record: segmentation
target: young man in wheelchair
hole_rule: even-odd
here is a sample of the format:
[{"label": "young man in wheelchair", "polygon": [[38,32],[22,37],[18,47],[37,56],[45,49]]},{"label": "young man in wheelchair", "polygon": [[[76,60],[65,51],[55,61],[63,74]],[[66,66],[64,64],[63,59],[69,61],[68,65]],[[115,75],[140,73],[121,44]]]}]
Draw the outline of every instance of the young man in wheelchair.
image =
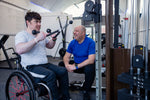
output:
[{"label": "young man in wheelchair", "polygon": [[[34,79],[37,80],[41,79],[40,80],[40,81],[45,82],[50,89],[51,91],[53,100],[70,100],[68,82],[68,74],[66,69],[62,67],[59,67],[50,63],[48,63],[48,60],[46,54],[46,48],[48,48],[50,49],[54,47],[56,41],[55,34],[50,36],[53,38],[50,40],[49,41],[46,37],[47,34],[43,32],[40,31],[41,25],[41,15],[36,12],[27,12],[25,16],[25,20],[27,28],[26,29],[26,30],[20,32],[16,35],[15,40],[16,51],[21,57],[21,65],[22,65],[24,69],[36,74],[38,76]],[[59,96],[57,84],[57,80],[59,81],[60,90],[61,90],[62,95],[61,99]],[[34,30],[39,31],[39,33],[35,34],[36,35],[32,34],[33,29]],[[41,95],[43,94],[38,94]]]}]

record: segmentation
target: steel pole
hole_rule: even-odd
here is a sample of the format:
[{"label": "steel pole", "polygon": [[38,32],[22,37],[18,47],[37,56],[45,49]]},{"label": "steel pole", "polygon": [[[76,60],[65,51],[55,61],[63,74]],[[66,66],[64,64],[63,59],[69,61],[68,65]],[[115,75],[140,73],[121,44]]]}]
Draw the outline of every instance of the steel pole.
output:
[{"label": "steel pole", "polygon": [[[99,22],[95,23],[95,35],[96,39],[95,37],[96,47],[96,100],[102,100],[102,83],[101,68],[102,65],[101,60],[101,24],[102,23]],[[100,0],[95,0],[95,4],[100,4]],[[98,9],[100,13],[100,11],[102,10]],[[100,17],[101,19],[101,16]]]}]

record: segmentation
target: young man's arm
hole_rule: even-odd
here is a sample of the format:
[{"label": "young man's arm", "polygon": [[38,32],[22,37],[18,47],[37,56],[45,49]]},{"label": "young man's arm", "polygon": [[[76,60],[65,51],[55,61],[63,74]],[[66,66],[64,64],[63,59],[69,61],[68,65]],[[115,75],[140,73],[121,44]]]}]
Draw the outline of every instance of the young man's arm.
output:
[{"label": "young man's arm", "polygon": [[36,41],[34,39],[30,41],[25,43],[18,43],[16,46],[16,51],[18,54],[22,54],[27,52],[31,50],[36,44]]},{"label": "young man's arm", "polygon": [[49,50],[50,49],[54,47],[56,43],[55,41],[51,40],[46,44],[46,46]]},{"label": "young man's arm", "polygon": [[55,38],[56,34],[53,34],[52,36],[51,34],[52,40],[49,41],[46,45],[46,47],[50,49],[54,47],[56,43],[57,38],[56,37]]},{"label": "young man's arm", "polygon": [[31,50],[38,42],[43,40],[47,37],[46,36],[44,32],[39,32],[41,33],[38,33],[36,37],[32,40],[28,42],[23,42],[16,44],[16,51],[18,54],[22,54],[27,52]]}]

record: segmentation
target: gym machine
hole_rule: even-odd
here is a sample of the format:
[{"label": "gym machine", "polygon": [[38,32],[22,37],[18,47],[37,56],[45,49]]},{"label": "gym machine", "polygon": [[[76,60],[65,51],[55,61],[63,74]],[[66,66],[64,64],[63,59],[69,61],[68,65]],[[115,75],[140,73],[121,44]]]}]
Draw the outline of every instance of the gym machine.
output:
[{"label": "gym machine", "polygon": [[[66,31],[67,31],[67,26],[65,27],[64,28],[62,27],[61,21],[59,15],[57,18],[58,18],[59,21],[59,25],[60,25],[61,33],[62,33],[62,42],[60,42],[57,48],[54,58],[56,57],[56,55],[61,43],[62,44],[63,43],[63,47],[59,51],[60,56],[63,58],[63,56],[65,55],[65,52],[66,52],[66,43],[70,43],[66,41]],[[68,22],[68,15],[66,20],[66,26]],[[69,24],[72,24],[73,23],[73,21],[69,21]],[[65,29],[64,29],[65,28]],[[64,30],[63,29],[64,29]]]},{"label": "gym machine", "polygon": [[[132,2],[131,4],[133,8],[132,7],[131,24],[131,36],[130,40],[131,44],[130,53],[130,67],[129,72],[121,73],[123,74],[118,75],[118,81],[127,84],[129,84],[129,89],[125,88],[121,89],[118,90],[118,100],[149,100],[150,98],[149,94],[150,90],[150,79],[148,69],[148,55],[149,31],[149,17],[150,1],[148,0],[146,1],[148,2],[146,6],[147,8],[147,13],[144,12],[144,15],[148,18],[146,18],[147,20],[144,19],[144,22],[146,22],[146,25],[145,36],[144,36],[144,32],[143,35],[143,45],[137,45],[133,46],[133,25],[134,11],[133,13],[134,5],[134,0],[132,0]],[[144,40],[144,37],[146,38]],[[145,44],[144,43],[145,40]],[[145,0],[144,1],[145,3]],[[145,12],[145,9],[144,10]]]},{"label": "gym machine", "polygon": [[[10,69],[12,69],[13,68],[11,63],[11,59],[12,60],[16,58],[12,58],[10,59],[8,55],[7,50],[13,50],[14,53],[14,49],[12,48],[5,49],[4,45],[7,40],[9,37],[9,35],[3,35],[0,41],[0,50],[1,48],[3,52],[5,56],[5,57]],[[5,61],[5,60],[4,59],[4,61]]]},{"label": "gym machine", "polygon": [[[89,0],[85,3],[85,10],[83,14],[83,17],[82,17],[84,21],[94,21],[95,25],[95,32],[96,36],[95,34],[96,40],[95,38],[96,46],[96,88],[95,86],[96,90],[96,100],[102,100],[102,77],[101,73],[102,59],[101,50],[105,44],[105,35],[102,36],[101,31],[101,18],[102,14],[100,0],[95,0],[95,5],[93,1]],[[78,86],[75,88],[80,89],[82,87],[83,83],[84,82],[73,82],[75,83],[71,83],[71,85]],[[105,57],[104,58],[105,60]]]},{"label": "gym machine", "polygon": [[83,20],[86,21],[94,21],[95,25],[95,34],[96,40],[95,38],[96,46],[96,100],[102,100],[102,80],[101,69],[102,63],[101,58],[102,60],[101,53],[101,18],[102,14],[101,7],[101,3],[100,5],[101,0],[95,0],[95,5],[93,1],[89,0],[85,3],[85,10],[83,16]]}]

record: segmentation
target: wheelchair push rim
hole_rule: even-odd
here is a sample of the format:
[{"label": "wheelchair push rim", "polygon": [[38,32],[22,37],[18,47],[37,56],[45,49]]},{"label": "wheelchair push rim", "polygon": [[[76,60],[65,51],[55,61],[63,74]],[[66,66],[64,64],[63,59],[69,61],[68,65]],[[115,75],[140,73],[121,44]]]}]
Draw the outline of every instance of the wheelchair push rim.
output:
[{"label": "wheelchair push rim", "polygon": [[20,74],[16,72],[15,72],[11,74],[7,81],[6,86],[6,99],[9,100],[34,100],[34,94],[33,90],[30,85],[27,79]]}]

